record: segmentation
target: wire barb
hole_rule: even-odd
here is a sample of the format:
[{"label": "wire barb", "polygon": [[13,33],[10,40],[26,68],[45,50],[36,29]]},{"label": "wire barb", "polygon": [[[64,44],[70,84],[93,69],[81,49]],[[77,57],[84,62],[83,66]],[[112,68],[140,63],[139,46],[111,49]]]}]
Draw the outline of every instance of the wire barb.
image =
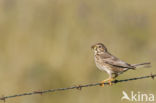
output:
[{"label": "wire barb", "polygon": [[[73,89],[77,89],[80,90],[84,87],[89,87],[101,85],[101,83],[90,83],[92,84],[81,85],[75,86],[64,88],[50,89],[49,90],[37,91],[30,92],[19,94],[12,95],[8,96],[4,96],[0,97],[0,101],[1,100],[5,102],[6,100],[6,99],[18,97],[22,96],[31,95],[40,94],[41,95],[45,93],[56,92],[57,91],[61,91]],[[136,80],[148,78],[152,78],[154,81],[154,79],[156,76],[156,74],[152,74],[152,73],[149,75],[140,77],[132,78],[121,80],[115,80],[111,82],[114,84],[124,82],[126,82]],[[104,83],[104,85],[109,85],[109,83]]]},{"label": "wire barb", "polygon": [[0,99],[1,100],[5,101],[3,102],[5,103],[6,99],[5,96],[2,96]]},{"label": "wire barb", "polygon": [[154,81],[155,76],[151,73],[151,77]]},{"label": "wire barb", "polygon": [[77,85],[77,90],[82,90],[82,86],[80,84],[78,87]]}]

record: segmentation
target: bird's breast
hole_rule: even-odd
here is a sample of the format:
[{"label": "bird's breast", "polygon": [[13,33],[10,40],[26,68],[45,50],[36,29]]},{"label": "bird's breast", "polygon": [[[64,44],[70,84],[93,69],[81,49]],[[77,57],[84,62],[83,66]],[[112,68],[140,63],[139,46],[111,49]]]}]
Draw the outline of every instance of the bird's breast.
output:
[{"label": "bird's breast", "polygon": [[95,63],[99,70],[100,69],[102,71],[104,71],[108,73],[111,73],[112,72],[110,66],[109,66],[102,61],[98,56],[95,56]]}]

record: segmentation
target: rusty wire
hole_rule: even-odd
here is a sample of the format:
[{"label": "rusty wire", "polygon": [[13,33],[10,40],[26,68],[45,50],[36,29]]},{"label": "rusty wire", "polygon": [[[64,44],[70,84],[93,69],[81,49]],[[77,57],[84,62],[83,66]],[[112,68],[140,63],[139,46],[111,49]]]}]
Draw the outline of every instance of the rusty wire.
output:
[{"label": "rusty wire", "polygon": [[[6,99],[18,97],[22,96],[31,95],[40,94],[40,95],[51,92],[61,91],[73,89],[77,89],[80,90],[84,87],[90,87],[94,86],[101,85],[101,83],[90,83],[92,84],[88,84],[75,86],[64,88],[50,89],[49,90],[37,91],[29,92],[18,94],[7,96],[0,97],[0,100],[3,100],[5,103]],[[151,74],[149,75],[140,77],[132,78],[121,80],[115,80],[111,82],[114,84],[124,82],[135,80],[141,79],[150,78],[154,79],[156,76],[156,74]],[[108,85],[110,83],[104,83],[104,85]]]}]

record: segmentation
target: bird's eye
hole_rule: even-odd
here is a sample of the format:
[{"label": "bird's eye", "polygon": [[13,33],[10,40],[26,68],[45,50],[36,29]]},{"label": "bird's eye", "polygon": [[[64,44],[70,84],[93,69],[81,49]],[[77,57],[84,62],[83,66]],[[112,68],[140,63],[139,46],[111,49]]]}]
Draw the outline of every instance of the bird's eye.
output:
[{"label": "bird's eye", "polygon": [[100,49],[102,46],[99,46]]}]

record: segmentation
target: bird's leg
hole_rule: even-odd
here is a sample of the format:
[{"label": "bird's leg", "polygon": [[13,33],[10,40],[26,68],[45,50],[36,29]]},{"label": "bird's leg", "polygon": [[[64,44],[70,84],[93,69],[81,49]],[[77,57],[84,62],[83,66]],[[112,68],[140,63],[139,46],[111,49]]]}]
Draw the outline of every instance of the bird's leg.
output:
[{"label": "bird's leg", "polygon": [[110,78],[106,79],[100,82],[101,83],[100,86],[103,87],[104,87],[104,83],[108,81],[109,79]]},{"label": "bird's leg", "polygon": [[112,81],[116,80],[115,79],[118,75],[119,74],[114,74],[114,77],[111,75],[109,78],[108,82],[110,86],[112,85]]},{"label": "bird's leg", "polygon": [[109,78],[107,79],[106,79],[101,82],[99,83],[101,83],[100,86],[103,87],[104,87],[104,83],[108,82],[110,86],[112,85],[111,81],[115,80],[113,78]]},{"label": "bird's leg", "polygon": [[[104,83],[107,82],[108,82],[111,87],[112,83],[112,82],[115,78],[111,76],[109,78],[104,80],[101,82],[99,83],[101,83],[100,86],[104,87]],[[116,76],[115,75],[115,77],[116,77]]]},{"label": "bird's leg", "polygon": [[108,82],[111,87],[112,84],[112,80],[113,82],[114,78],[110,78],[108,81]]}]

